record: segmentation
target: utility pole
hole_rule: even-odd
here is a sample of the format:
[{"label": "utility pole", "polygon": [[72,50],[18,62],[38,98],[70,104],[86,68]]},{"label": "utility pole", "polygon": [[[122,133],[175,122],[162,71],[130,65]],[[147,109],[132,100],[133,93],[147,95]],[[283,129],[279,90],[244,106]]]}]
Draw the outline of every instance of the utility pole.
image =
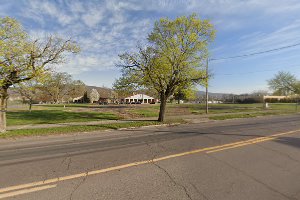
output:
[{"label": "utility pole", "polygon": [[208,98],[209,100],[208,91],[208,64],[209,60],[207,57],[206,64],[206,114],[208,114]]}]

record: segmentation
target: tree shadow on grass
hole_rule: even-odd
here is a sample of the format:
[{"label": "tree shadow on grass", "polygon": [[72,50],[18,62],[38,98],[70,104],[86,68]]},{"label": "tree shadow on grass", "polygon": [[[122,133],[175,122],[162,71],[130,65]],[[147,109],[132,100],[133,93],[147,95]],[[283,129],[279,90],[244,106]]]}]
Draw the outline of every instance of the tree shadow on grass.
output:
[{"label": "tree shadow on grass", "polygon": [[68,112],[57,110],[36,110],[38,111],[27,112],[29,111],[17,112],[7,112],[8,124],[11,125],[36,124],[49,124],[58,123],[82,121],[86,121],[107,120],[114,120],[118,119],[118,116],[114,114],[110,113],[106,113],[86,112]]}]

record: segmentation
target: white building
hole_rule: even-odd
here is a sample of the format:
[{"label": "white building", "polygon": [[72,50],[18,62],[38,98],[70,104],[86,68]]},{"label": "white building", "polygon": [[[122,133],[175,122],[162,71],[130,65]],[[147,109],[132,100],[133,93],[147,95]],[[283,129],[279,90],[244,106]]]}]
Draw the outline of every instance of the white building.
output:
[{"label": "white building", "polygon": [[149,96],[144,94],[135,94],[135,95],[122,99],[124,103],[138,102],[143,103],[154,103],[156,102],[155,98]]}]

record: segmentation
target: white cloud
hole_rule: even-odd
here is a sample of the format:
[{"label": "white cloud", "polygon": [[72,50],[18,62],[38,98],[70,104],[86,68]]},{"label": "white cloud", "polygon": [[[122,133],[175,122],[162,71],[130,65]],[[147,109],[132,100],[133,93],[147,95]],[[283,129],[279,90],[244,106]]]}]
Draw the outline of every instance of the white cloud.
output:
[{"label": "white cloud", "polygon": [[104,11],[99,7],[97,8],[91,8],[88,10],[87,10],[86,14],[82,15],[82,19],[85,24],[89,27],[91,28],[95,26],[103,20],[104,16]]},{"label": "white cloud", "polygon": [[60,71],[65,71],[71,74],[80,74],[81,72],[90,71],[100,71],[114,68],[117,61],[113,58],[108,55],[101,55],[103,56],[95,55],[83,55],[78,55],[70,56],[67,61],[67,62],[58,66],[56,66],[56,69]]},{"label": "white cloud", "polygon": [[[289,42],[300,40],[300,21],[294,21],[290,24],[291,20],[284,21],[287,18],[297,18],[296,12],[300,9],[300,4],[299,0],[289,0],[285,1],[277,0],[250,0],[246,1],[230,0],[209,0],[205,1],[193,0],[147,0],[143,1],[137,0],[107,0],[99,1],[65,0],[55,1],[37,0],[25,1],[20,9],[21,17],[26,17],[34,20],[39,23],[33,25],[41,27],[33,29],[28,28],[30,34],[35,36],[51,34],[55,33],[66,38],[70,37],[78,42],[82,49],[82,53],[71,58],[69,63],[64,64],[61,70],[65,70],[71,73],[79,73],[82,71],[102,70],[114,68],[114,64],[118,59],[118,54],[126,51],[130,51],[134,50],[136,45],[139,40],[145,40],[153,25],[154,20],[167,16],[172,18],[181,15],[188,15],[194,12],[203,18],[210,18],[213,24],[215,24],[217,29],[217,39],[225,32],[228,34],[220,46],[216,46],[213,52],[217,58],[222,53],[232,54],[228,50],[242,50],[246,49],[250,52],[258,50],[257,48],[265,49]],[[259,22],[260,18],[267,21],[263,22],[273,29],[251,30],[252,26]],[[273,17],[282,18],[282,23],[278,24],[272,23]],[[249,32],[243,36],[238,31]],[[0,12],[4,8],[0,6]]]},{"label": "white cloud", "polygon": [[68,13],[64,9],[51,1],[47,1],[43,0],[39,1],[40,0],[31,0],[33,1],[28,1],[26,5],[27,7],[28,8],[24,9],[22,13],[24,17],[27,17],[44,24],[45,18],[50,16],[52,18],[57,21],[60,25],[64,26],[69,24],[76,20],[77,17]]},{"label": "white cloud", "polygon": [[82,2],[74,0],[71,0],[67,2],[66,3],[69,9],[74,15],[79,15],[77,14],[83,13],[85,12],[84,7]]}]

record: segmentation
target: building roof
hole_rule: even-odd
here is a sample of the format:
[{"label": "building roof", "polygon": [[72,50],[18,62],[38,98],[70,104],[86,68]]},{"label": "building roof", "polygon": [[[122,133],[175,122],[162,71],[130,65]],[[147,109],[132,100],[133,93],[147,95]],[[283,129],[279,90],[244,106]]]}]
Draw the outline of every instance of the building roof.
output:
[{"label": "building roof", "polygon": [[289,97],[287,96],[265,96],[262,98],[267,99],[284,99]]}]

